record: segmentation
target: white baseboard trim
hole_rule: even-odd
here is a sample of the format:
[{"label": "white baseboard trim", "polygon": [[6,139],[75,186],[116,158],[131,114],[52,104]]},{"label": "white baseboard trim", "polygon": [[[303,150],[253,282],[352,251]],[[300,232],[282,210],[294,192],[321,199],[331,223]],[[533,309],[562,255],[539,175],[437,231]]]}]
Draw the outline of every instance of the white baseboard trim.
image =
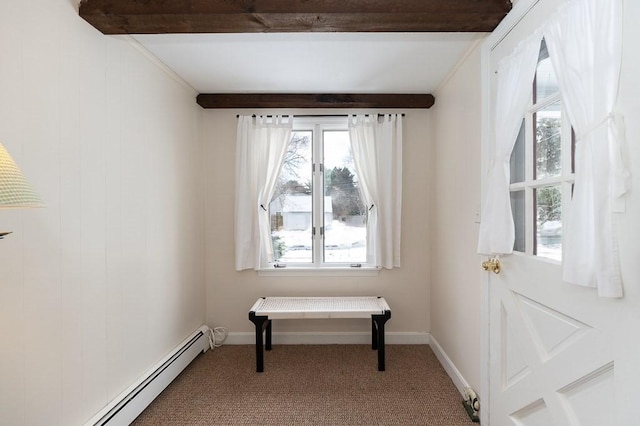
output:
[{"label": "white baseboard trim", "polygon": [[430,340],[430,345],[434,353],[460,393],[465,399],[466,397],[465,388],[469,387],[468,383],[444,351],[435,338],[431,335]]},{"label": "white baseboard trim", "polygon": [[156,364],[146,371],[142,376],[84,424],[84,426],[125,426],[130,424],[199,354],[209,349],[209,328],[203,325],[189,336]]},{"label": "white baseboard trim", "polygon": [[[273,344],[293,345],[302,344],[371,344],[371,334],[358,332],[274,332],[272,336]],[[385,335],[385,344],[429,344],[430,338],[429,333],[423,332],[387,332]],[[255,332],[230,332],[225,340],[224,344],[233,345],[250,345],[255,343]]]}]

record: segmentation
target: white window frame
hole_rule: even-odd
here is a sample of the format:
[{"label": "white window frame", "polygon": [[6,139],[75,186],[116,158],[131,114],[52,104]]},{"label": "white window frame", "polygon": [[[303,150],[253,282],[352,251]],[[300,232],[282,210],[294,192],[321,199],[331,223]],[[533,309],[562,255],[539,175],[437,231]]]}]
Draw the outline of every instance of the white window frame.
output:
[{"label": "white window frame", "polygon": [[[525,252],[514,250],[513,254],[529,256],[539,260],[561,265],[561,261],[534,254],[535,250],[534,244],[536,240],[534,225],[537,219],[536,206],[534,202],[534,190],[545,187],[559,185],[561,189],[562,203],[562,211],[561,215],[563,226],[566,222],[568,205],[572,195],[572,189],[575,179],[575,175],[572,169],[572,129],[559,91],[533,104],[533,93],[534,87],[532,83],[532,95],[530,101],[530,106],[524,118],[525,126],[524,131],[525,157],[524,161],[525,167],[524,181],[511,183],[509,187],[511,193],[524,190],[525,196]],[[562,155],[561,162],[562,170],[559,176],[540,179],[534,179],[535,166],[534,149],[536,141],[534,137],[535,129],[534,114],[557,102],[561,103],[561,149]],[[563,248],[564,246],[564,233],[563,235]]]},{"label": "white window frame", "polygon": [[335,262],[325,263],[323,259],[324,247],[324,232],[320,232],[320,226],[324,227],[324,149],[322,136],[324,131],[348,131],[348,115],[341,116],[294,116],[292,133],[308,131],[312,132],[312,161],[313,165],[312,182],[313,189],[312,196],[312,226],[316,229],[312,237],[313,251],[313,258],[311,263],[286,263],[286,267],[269,267],[258,269],[258,275],[263,276],[377,276],[381,268],[373,266],[364,262],[355,267],[348,263],[341,263]]}]

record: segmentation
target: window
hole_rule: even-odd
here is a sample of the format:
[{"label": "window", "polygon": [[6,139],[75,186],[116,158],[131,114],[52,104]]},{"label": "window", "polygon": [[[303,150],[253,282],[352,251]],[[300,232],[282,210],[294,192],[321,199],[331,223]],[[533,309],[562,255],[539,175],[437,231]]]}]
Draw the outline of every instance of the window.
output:
[{"label": "window", "polygon": [[294,118],[292,135],[286,151],[284,162],[276,184],[275,191],[269,206],[270,230],[276,267],[296,266],[331,267],[361,267],[367,263],[367,209],[361,197],[360,184],[351,149],[347,117]]},{"label": "window", "polygon": [[400,267],[402,185],[402,116],[398,114],[361,114],[343,117],[238,116],[235,181],[235,270],[254,269],[268,273],[295,263],[301,275],[311,275],[319,269],[326,268],[323,273],[338,274],[345,270],[360,270],[362,276],[376,273],[379,268],[391,269]]},{"label": "window", "polygon": [[532,91],[530,108],[524,119],[511,156],[511,174],[510,195],[515,228],[515,237],[514,250],[525,253],[559,261],[562,259],[562,226],[564,219],[564,206],[571,197],[574,177],[574,156],[575,138],[564,112],[556,76],[550,61],[544,39],[541,45]]}]

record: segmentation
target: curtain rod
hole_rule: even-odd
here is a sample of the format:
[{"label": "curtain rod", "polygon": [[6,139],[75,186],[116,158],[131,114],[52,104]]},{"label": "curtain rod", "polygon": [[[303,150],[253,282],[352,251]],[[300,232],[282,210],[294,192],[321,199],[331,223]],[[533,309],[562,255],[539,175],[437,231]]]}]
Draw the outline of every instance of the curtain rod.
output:
[{"label": "curtain rod", "polygon": [[[355,114],[312,114],[308,115],[302,114],[303,115],[295,114],[293,115],[287,114],[282,115],[282,117],[289,117],[291,116],[295,118],[321,117],[348,117],[352,115],[357,115]],[[378,113],[378,117],[383,116],[388,114]],[[273,115],[266,115],[265,117],[269,118],[273,117]],[[238,118],[241,116],[237,113],[236,118]],[[402,113],[401,116],[404,117],[406,113]],[[254,113],[251,117],[257,117]],[[371,114],[363,114],[366,115],[373,115]]]}]

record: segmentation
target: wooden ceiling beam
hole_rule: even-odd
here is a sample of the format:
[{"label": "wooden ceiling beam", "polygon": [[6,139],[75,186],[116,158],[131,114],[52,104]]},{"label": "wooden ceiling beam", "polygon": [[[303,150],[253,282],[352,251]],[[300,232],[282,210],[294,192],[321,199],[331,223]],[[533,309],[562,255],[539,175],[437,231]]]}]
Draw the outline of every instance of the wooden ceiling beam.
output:
[{"label": "wooden ceiling beam", "polygon": [[79,7],[80,16],[104,34],[222,33],[301,32],[491,32],[511,9],[511,0],[278,0],[82,0]]},{"label": "wooden ceiling beam", "polygon": [[433,95],[429,94],[199,94],[196,102],[202,107],[208,109],[266,108],[270,109],[283,108],[289,109],[314,108],[349,108],[376,109],[380,108],[387,109],[414,109],[418,108],[427,109],[434,105],[435,100]]}]

